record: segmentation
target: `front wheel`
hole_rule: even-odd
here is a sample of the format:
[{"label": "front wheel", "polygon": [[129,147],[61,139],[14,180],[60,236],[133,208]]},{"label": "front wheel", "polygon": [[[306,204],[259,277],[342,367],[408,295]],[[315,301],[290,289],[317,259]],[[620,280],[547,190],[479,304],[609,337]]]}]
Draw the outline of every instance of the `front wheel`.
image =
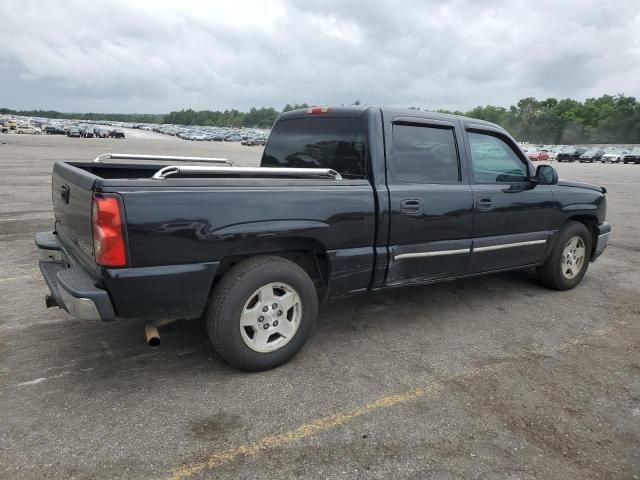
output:
[{"label": "front wheel", "polygon": [[283,258],[274,256],[263,256],[249,259],[237,264],[225,275],[215,289],[206,314],[208,334],[215,349],[226,362],[239,369],[249,371],[260,371],[273,368],[291,359],[303,346],[312,332],[317,315],[318,297],[312,280],[302,268],[295,263]]},{"label": "front wheel", "polygon": [[573,288],[580,283],[587,270],[591,255],[592,239],[591,233],[584,224],[574,221],[569,221],[559,233],[557,241],[551,253],[545,263],[537,269],[537,275],[541,282],[548,287],[558,290],[567,290]]}]

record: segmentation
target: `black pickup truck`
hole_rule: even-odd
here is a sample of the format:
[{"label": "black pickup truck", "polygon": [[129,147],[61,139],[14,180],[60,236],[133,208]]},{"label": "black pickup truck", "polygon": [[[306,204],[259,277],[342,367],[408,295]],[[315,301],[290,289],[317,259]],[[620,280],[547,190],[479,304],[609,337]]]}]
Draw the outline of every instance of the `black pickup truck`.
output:
[{"label": "black pickup truck", "polygon": [[536,267],[541,283],[558,290],[570,289],[580,282],[588,267],[606,248],[611,226],[605,222],[606,190],[600,187],[558,180],[557,172],[549,165],[533,166],[510,135],[498,126],[480,120],[419,111],[353,107],[294,110],[278,117],[258,167],[78,162],[56,162],[52,180],[55,231],[36,234],[41,270],[50,290],[47,306],[59,306],[81,320],[147,319],[148,333],[171,320],[205,317],[210,338],[219,354],[233,366],[247,370],[265,370],[287,361],[303,346],[314,326],[319,300],[394,287],[429,283],[519,268]]}]

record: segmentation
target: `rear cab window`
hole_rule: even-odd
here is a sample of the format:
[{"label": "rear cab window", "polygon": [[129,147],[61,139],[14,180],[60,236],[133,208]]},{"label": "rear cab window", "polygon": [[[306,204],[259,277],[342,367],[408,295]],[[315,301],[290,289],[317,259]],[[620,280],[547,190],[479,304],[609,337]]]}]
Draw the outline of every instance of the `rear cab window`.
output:
[{"label": "rear cab window", "polygon": [[279,120],[273,127],[263,154],[261,162],[261,167],[314,168],[327,168],[337,170],[344,178],[353,179],[365,179],[365,130],[363,117],[316,117],[314,118],[295,118]]}]

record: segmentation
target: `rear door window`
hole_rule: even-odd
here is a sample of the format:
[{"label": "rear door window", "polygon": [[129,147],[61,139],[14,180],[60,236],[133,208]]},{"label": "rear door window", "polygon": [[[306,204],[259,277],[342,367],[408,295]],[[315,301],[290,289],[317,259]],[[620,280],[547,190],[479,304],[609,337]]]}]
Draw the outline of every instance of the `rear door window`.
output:
[{"label": "rear door window", "polygon": [[338,171],[343,177],[360,179],[365,177],[365,142],[364,123],[362,118],[325,117],[317,118],[301,118],[280,120],[276,123],[270,135],[262,157],[261,166],[266,167],[313,168],[329,168]]},{"label": "rear door window", "polygon": [[441,128],[399,124],[393,126],[393,161],[394,181],[405,183],[440,183],[457,182],[461,179],[455,138],[453,128]]}]

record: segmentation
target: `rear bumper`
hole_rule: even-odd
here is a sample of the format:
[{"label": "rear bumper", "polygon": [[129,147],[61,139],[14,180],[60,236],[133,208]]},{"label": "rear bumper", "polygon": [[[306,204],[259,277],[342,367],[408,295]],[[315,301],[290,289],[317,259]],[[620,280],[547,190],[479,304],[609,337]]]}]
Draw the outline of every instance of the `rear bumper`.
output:
[{"label": "rear bumper", "polygon": [[596,227],[596,244],[591,258],[591,262],[595,260],[604,252],[607,247],[609,238],[610,237],[611,227],[608,222],[604,222]]},{"label": "rear bumper", "polygon": [[[38,248],[40,269],[56,304],[78,319],[110,321],[135,318],[149,320],[198,318],[205,309],[219,263],[214,262],[146,267],[114,268],[100,268],[98,279],[91,275],[67,251],[57,235],[49,232],[36,233],[35,242]],[[53,306],[54,302],[48,301],[48,305]]]},{"label": "rear bumper", "polygon": [[76,318],[83,320],[91,320],[114,321],[116,317],[114,309],[107,291],[96,286],[93,278],[67,254],[57,235],[47,232],[40,232],[35,235],[35,242],[38,249],[40,269],[55,302],[60,307]]}]

